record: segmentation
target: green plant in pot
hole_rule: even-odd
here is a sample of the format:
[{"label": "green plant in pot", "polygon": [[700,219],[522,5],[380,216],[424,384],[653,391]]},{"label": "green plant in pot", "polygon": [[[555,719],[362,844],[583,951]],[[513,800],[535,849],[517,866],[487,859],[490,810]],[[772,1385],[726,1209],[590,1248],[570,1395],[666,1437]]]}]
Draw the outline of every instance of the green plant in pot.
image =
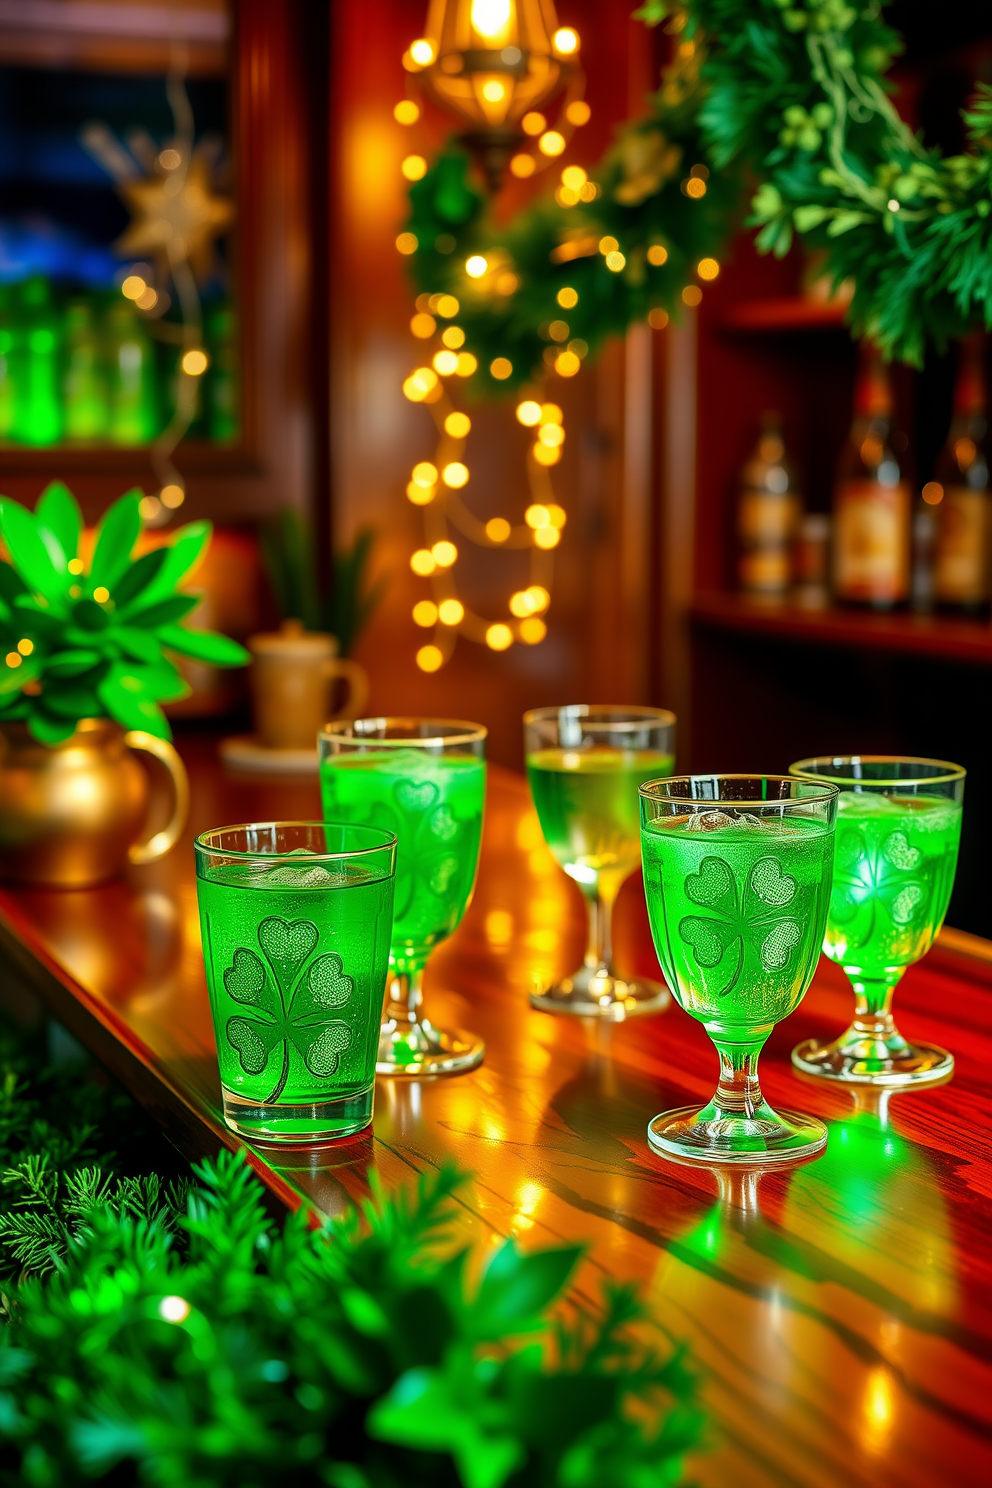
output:
[{"label": "green plant in pot", "polygon": [[[249,660],[243,648],[224,636],[191,629],[181,623],[198,604],[198,596],[178,592],[178,586],[199,560],[212,534],[209,522],[196,522],[179,529],[170,543],[132,558],[141,531],[140,492],[127,492],[108,509],[98,526],[88,571],[78,553],[84,520],[69,489],[57,482],[47,486],[33,514],[15,501],[0,497],[0,531],[10,562],[0,561],[0,876],[61,887],[78,887],[112,877],[127,862],[148,862],[168,851],[184,828],[189,786],[160,704],[180,699],[188,690],[169,653],[188,656],[215,666],[238,666]],[[128,750],[141,749],[155,756],[171,775],[174,800],[170,822],[146,841],[138,841],[148,804],[148,780]]]}]

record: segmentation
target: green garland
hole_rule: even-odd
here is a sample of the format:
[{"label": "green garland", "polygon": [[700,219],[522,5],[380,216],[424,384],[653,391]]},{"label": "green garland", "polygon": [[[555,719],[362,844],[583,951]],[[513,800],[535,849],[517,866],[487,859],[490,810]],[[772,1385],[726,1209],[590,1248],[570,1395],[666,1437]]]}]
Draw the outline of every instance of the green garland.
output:
[{"label": "green garland", "polygon": [[[578,303],[566,313],[569,340],[593,353],[608,334],[622,331],[655,307],[675,316],[701,259],[718,255],[738,225],[745,172],[759,183],[750,204],[759,250],[784,255],[797,233],[810,247],[825,250],[831,281],[854,280],[855,290],[848,317],[854,335],[873,337],[886,355],[920,365],[928,337],[940,346],[976,325],[992,326],[992,89],[981,84],[966,115],[970,153],[949,158],[925,147],[899,118],[888,97],[885,74],[900,44],[874,0],[689,0],[685,6],[650,0],[636,13],[650,25],[666,20],[680,38],[674,63],[644,118],[627,124],[591,177],[600,189],[596,201],[567,208],[544,199],[499,227],[470,183],[466,156],[449,148],[410,191],[411,275],[420,293],[455,295],[467,348],[479,358],[478,392],[518,386],[542,366],[552,322],[563,318],[556,296],[565,285],[578,291]],[[615,273],[596,246],[605,237],[615,238],[626,263]],[[705,195],[695,199],[685,194],[693,164],[708,167]],[[465,259],[477,253],[492,266],[480,280],[465,275]],[[488,368],[500,356],[513,363],[510,377],[497,381]],[[514,293],[500,295],[496,282],[509,271],[519,283]],[[665,262],[654,266],[648,251],[657,244],[667,251]]]},{"label": "green garland", "polygon": [[159,1179],[145,1164],[175,1167],[158,1133],[120,1092],[95,1082],[83,1063],[52,1065],[41,1038],[0,1026],[0,1258],[4,1326],[0,1328],[0,1484],[79,1488],[98,1479],[125,1488],[259,1488],[277,1482],[291,1488],[556,1488],[675,1488],[702,1427],[693,1375],[680,1351],[651,1345],[644,1306],[630,1287],[607,1287],[596,1318],[547,1313],[561,1298],[582,1252],[576,1246],[523,1253],[510,1241],[491,1255],[480,1273],[454,1244],[456,1174],[446,1170],[315,1230],[302,1213],[277,1228],[266,1215],[263,1189],[245,1162],[229,1153],[194,1169],[195,1183]]}]

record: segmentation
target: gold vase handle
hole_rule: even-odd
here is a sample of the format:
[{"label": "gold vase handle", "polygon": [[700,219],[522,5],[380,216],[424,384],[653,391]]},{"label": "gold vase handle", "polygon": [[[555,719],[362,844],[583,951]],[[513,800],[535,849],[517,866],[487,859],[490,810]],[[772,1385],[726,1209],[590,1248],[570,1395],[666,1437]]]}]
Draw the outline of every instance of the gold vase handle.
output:
[{"label": "gold vase handle", "polygon": [[369,695],[369,679],[364,667],[352,660],[335,658],[327,664],[327,677],[332,678],[340,677],[345,680],[349,688],[347,703],[336,716],[346,719],[353,719],[361,715]]},{"label": "gold vase handle", "polygon": [[168,824],[145,841],[139,841],[130,847],[128,856],[131,863],[140,865],[152,862],[166,854],[175,844],[185,828],[189,807],[189,784],[187,772],[181,758],[171,743],[142,730],[131,730],[125,736],[125,744],[130,748],[149,753],[163,765],[168,773],[173,789],[173,808]]}]

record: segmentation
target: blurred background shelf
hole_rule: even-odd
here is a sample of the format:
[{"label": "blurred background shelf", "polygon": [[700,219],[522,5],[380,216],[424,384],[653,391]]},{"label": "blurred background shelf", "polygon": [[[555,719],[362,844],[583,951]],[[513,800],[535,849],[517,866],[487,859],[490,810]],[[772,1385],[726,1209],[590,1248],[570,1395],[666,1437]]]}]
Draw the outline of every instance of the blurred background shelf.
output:
[{"label": "blurred background shelf", "polygon": [[809,299],[797,296],[783,296],[745,301],[729,307],[724,311],[720,324],[723,330],[761,333],[844,330],[847,305],[841,301]]},{"label": "blurred background shelf", "polygon": [[710,592],[699,595],[691,607],[691,619],[696,626],[713,630],[783,640],[791,643],[892,652],[992,667],[992,626],[987,622],[905,612],[882,614],[839,608],[810,609],[791,604],[774,605],[733,594]]}]

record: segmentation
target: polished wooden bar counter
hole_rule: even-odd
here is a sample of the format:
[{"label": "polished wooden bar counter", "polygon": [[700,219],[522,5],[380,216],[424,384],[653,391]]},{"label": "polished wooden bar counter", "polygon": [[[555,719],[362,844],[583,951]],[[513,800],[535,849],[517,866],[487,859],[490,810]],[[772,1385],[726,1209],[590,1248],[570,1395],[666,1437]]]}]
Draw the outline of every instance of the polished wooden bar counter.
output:
[{"label": "polished wooden bar counter", "polygon": [[[582,958],[582,900],[545,849],[523,780],[494,768],[491,773],[479,885],[465,922],[428,969],[426,997],[435,1020],[477,1030],[487,1039],[487,1060],[475,1074],[430,1081],[379,1081],[373,1132],[331,1148],[249,1152],[249,1159],[278,1199],[335,1214],[366,1189],[371,1167],[389,1187],[449,1158],[476,1175],[462,1198],[465,1229],[484,1245],[512,1233],[528,1246],[582,1240],[590,1247],[575,1298],[593,1307],[604,1275],[641,1283],[666,1333],[688,1344],[701,1369],[712,1422],[707,1451],[692,1462],[695,1477],[707,1485],[977,1485],[992,1482],[992,1175],[988,1092],[992,1055],[992,945],[947,932],[924,964],[909,971],[897,997],[903,1031],[950,1047],[958,1064],[950,1084],[882,1102],[796,1080],[789,1049],[804,1036],[839,1031],[848,1022],[852,996],[841,973],[824,961],[800,1010],[775,1030],[762,1061],[763,1087],[772,1104],[802,1105],[830,1123],[827,1152],[813,1162],[763,1173],[678,1167],[649,1152],[644,1131],[660,1109],[709,1098],[716,1082],[717,1058],[702,1028],[675,1006],[662,1016],[606,1028],[533,1012],[526,998],[533,977],[570,969]],[[99,889],[69,893],[0,890],[0,936],[13,997],[33,992],[138,1097],[188,1155],[239,1144],[221,1122],[217,1067],[200,950],[191,837],[210,825],[319,815],[316,781],[229,775],[217,764],[213,739],[194,735],[180,742],[193,778],[190,837],[165,860]],[[625,885],[617,910],[618,956],[625,969],[656,974],[639,881]]]}]

